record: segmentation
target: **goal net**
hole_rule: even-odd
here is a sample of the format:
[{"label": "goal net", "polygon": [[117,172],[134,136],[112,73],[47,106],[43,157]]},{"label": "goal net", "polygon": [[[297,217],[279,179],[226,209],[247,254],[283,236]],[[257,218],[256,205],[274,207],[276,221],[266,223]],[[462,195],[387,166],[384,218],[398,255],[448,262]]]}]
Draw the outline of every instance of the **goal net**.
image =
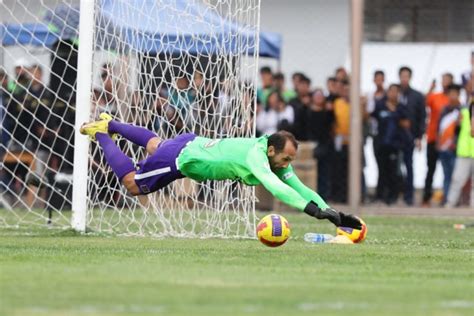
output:
[{"label": "goal net", "polygon": [[[186,179],[178,180],[159,192],[140,197],[133,197],[126,192],[106,163],[101,150],[95,142],[90,143],[88,153],[75,151],[75,131],[82,122],[76,122],[76,116],[95,120],[101,112],[108,112],[118,120],[146,127],[164,139],[189,132],[212,138],[237,137],[252,137],[254,133],[254,109],[259,37],[259,0],[253,0],[110,0],[94,1],[91,22],[92,50],[84,52],[86,38],[79,22],[86,13],[77,1],[46,1],[20,0],[0,2],[3,25],[1,31],[2,41],[1,146],[2,168],[1,173],[0,226],[28,227],[33,224],[38,225],[70,226],[73,187],[87,177],[87,188],[81,198],[87,200],[87,212],[75,216],[85,216],[86,231],[136,235],[194,237],[253,237],[255,224],[254,189],[232,181],[210,181],[199,183]],[[115,142],[135,163],[147,157],[144,149],[120,137]],[[78,54],[90,55],[91,64],[78,64]],[[76,102],[77,94],[89,96],[88,102]],[[77,170],[81,158],[87,160],[88,168]]]}]

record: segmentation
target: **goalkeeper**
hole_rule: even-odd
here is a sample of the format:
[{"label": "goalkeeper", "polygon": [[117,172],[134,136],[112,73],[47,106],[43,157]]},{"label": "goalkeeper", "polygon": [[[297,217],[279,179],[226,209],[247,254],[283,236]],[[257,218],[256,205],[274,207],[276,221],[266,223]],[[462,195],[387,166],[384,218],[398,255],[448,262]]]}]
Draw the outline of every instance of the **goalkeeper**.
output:
[{"label": "goalkeeper", "polygon": [[[241,138],[211,139],[197,136],[191,133],[179,135],[172,139],[163,140],[147,129],[113,120],[107,113],[101,113],[99,121],[84,124],[80,130],[81,134],[87,135],[93,140],[97,140],[104,153],[105,159],[121,182],[132,195],[147,194],[161,189],[176,179],[188,177],[197,181],[234,179],[248,185],[256,185],[261,184],[277,198],[283,202],[318,219],[327,219],[336,225],[361,229],[361,223],[355,216],[342,213],[330,208],[318,194],[307,187],[297,178],[290,163],[295,159],[298,146],[293,134],[283,131],[257,138]],[[132,142],[145,148],[149,156],[135,165],[116,145],[113,139],[118,134]]]}]

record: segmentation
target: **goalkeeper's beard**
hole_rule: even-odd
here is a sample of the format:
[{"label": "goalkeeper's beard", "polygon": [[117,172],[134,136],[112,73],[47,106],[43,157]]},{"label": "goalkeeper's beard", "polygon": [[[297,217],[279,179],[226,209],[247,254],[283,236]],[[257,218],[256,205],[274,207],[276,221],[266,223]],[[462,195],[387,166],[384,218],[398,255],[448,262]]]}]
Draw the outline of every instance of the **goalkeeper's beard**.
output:
[{"label": "goalkeeper's beard", "polygon": [[272,172],[275,172],[281,169],[283,169],[283,167],[279,167],[275,161],[274,158],[274,156],[270,156],[268,157],[269,163],[269,165]]}]

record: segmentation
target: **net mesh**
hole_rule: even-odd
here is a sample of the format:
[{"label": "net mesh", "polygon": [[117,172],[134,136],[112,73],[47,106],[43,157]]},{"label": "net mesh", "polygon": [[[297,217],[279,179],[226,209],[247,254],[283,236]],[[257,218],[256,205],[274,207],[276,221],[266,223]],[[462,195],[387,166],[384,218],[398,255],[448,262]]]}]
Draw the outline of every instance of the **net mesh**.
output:
[{"label": "net mesh", "polygon": [[[223,1],[175,0],[139,1],[103,1],[95,1],[93,37],[92,94],[90,119],[95,120],[101,112],[109,112],[115,119],[148,128],[164,139],[189,132],[212,138],[235,137],[250,137],[254,135],[254,91],[258,57],[258,38],[259,0]],[[44,224],[52,216],[52,225],[68,225],[71,200],[75,112],[81,110],[81,104],[75,104],[77,70],[79,7],[77,1],[3,1],[0,6],[8,17],[2,27],[3,44],[9,37],[12,41],[2,51],[3,68],[9,77],[2,91],[2,209],[0,219],[2,225],[17,226],[29,222]],[[210,181],[199,183],[186,179],[178,180],[159,192],[140,197],[133,197],[126,192],[104,160],[101,150],[96,143],[91,143],[89,155],[88,185],[87,198],[87,227],[91,231],[138,235],[196,237],[251,237],[255,234],[254,189],[231,181]],[[119,137],[116,144],[136,162],[147,157],[145,149]]]}]

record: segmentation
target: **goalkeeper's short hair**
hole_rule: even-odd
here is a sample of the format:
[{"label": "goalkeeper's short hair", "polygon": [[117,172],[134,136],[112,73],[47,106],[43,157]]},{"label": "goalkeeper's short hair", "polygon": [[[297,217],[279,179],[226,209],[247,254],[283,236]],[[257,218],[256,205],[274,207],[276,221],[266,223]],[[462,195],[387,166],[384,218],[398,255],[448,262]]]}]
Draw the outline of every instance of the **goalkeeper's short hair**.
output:
[{"label": "goalkeeper's short hair", "polygon": [[283,151],[287,141],[290,141],[294,146],[296,150],[298,148],[298,144],[293,134],[287,131],[281,130],[269,136],[267,145],[269,146],[273,146],[275,149],[276,153]]}]

